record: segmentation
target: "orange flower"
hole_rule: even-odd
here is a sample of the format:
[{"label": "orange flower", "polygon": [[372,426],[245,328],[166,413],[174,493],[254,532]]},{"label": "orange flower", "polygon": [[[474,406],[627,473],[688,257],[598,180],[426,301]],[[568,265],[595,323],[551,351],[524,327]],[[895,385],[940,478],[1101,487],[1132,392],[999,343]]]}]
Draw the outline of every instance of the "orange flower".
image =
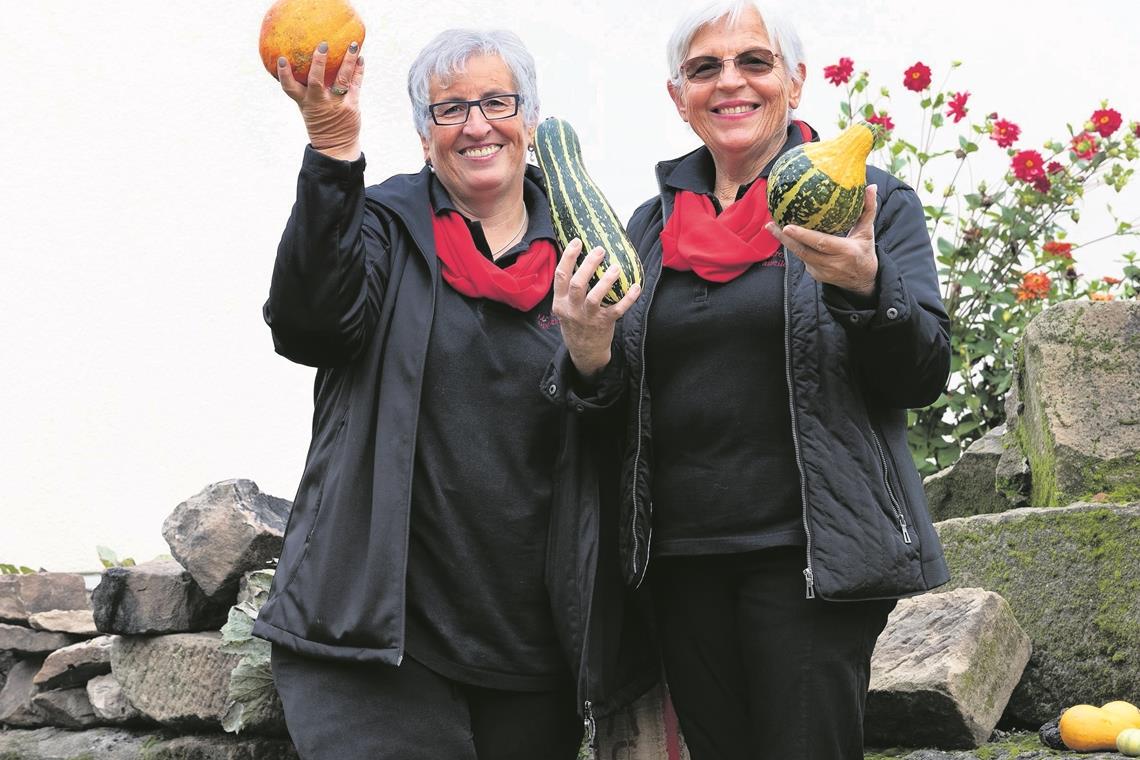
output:
[{"label": "orange flower", "polygon": [[1073,246],[1071,243],[1056,241],[1048,241],[1043,246],[1043,251],[1049,255],[1068,259],[1072,260],[1072,250]]},{"label": "orange flower", "polygon": [[1107,285],[1111,286],[1119,284],[1122,282],[1122,279],[1110,276],[1105,276],[1102,281]]},{"label": "orange flower", "polygon": [[1028,273],[1023,276],[1022,281],[1017,290],[1017,300],[1020,301],[1040,300],[1048,296],[1051,289],[1051,281],[1048,275],[1041,273]]},{"label": "orange flower", "polygon": [[1090,294],[1090,299],[1093,301],[1100,301],[1104,302],[1116,300],[1112,294],[1104,292],[1094,292]]}]

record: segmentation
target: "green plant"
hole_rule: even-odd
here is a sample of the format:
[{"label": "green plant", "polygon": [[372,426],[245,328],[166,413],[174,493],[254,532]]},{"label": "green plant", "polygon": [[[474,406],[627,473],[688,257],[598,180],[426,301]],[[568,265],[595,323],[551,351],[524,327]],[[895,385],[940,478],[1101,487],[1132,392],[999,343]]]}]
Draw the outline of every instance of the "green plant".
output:
[{"label": "green plant", "polygon": [[96,550],[99,557],[100,561],[104,568],[121,567],[132,567],[137,564],[133,558],[127,557],[120,560],[116,552],[105,546],[97,545]]},{"label": "green plant", "polygon": [[[952,464],[967,445],[1004,420],[1004,398],[1012,383],[1015,360],[1014,344],[1031,318],[1048,305],[1077,298],[1099,301],[1139,297],[1140,267],[1134,250],[1123,254],[1121,276],[1091,279],[1079,274],[1077,252],[1107,239],[1138,235],[1137,218],[1123,220],[1106,204],[1113,226],[1075,241],[1084,199],[1095,190],[1120,192],[1130,181],[1140,153],[1140,123],[1124,124],[1120,114],[1103,103],[1077,130],[1069,124],[1067,141],[1048,140],[1041,150],[1016,147],[1021,131],[1018,125],[992,112],[980,119],[969,119],[969,91],[931,90],[931,69],[920,62],[906,70],[902,83],[915,99],[904,107],[920,109],[918,139],[904,139],[891,118],[891,94],[886,86],[873,93],[868,72],[856,74],[852,59],[845,58],[823,70],[826,80],[847,88],[839,104],[841,129],[857,118],[880,125],[886,139],[870,158],[914,187],[922,201],[937,260],[943,299],[951,320],[952,373],[947,391],[930,407],[910,412],[910,444],[916,464],[925,475]],[[974,180],[974,165],[985,156],[1008,167],[1000,178]]]},{"label": "green plant", "polygon": [[0,575],[32,574],[37,571],[25,566],[21,566],[5,563],[0,563]]},{"label": "green plant", "polygon": [[238,734],[251,720],[251,716],[269,708],[276,699],[270,663],[271,646],[269,642],[252,636],[253,625],[261,608],[268,597],[275,571],[270,568],[249,573],[243,598],[231,608],[227,622],[221,629],[223,637],[222,652],[243,655],[231,673],[229,692],[222,724],[225,731]]}]

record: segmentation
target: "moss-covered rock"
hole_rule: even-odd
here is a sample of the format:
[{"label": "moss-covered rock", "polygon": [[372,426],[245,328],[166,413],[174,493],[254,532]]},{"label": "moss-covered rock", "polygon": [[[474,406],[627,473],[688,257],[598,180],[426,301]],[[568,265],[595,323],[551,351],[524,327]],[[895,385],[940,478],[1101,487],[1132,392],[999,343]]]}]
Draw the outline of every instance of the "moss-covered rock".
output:
[{"label": "moss-covered rock", "polygon": [[1035,728],[1055,717],[1065,707],[1078,703],[1101,704],[1115,699],[1140,700],[1140,552],[1136,543],[1140,533],[1140,504],[1112,505],[1083,503],[1048,509],[1030,508],[944,521],[937,524],[952,576],[951,584],[939,590],[975,586],[1000,593],[1010,604],[1019,623],[1033,640],[1033,653],[1023,677],[1010,700],[1004,716],[1020,725]]},{"label": "moss-covered rock", "polygon": [[1069,760],[1120,760],[1121,755],[1114,753],[1082,753],[1054,750],[1046,747],[1034,732],[1016,732],[1011,734],[1000,734],[991,741],[974,750],[962,751],[944,751],[925,749],[867,749],[863,760]]},{"label": "moss-covered rock", "polygon": [[179,736],[166,732],[148,732],[111,728],[98,728],[81,731],[69,731],[56,728],[43,728],[35,730],[10,730],[0,732],[0,760],[114,760],[297,760],[298,756],[289,740],[260,737],[239,737],[217,734],[203,734]]},{"label": "moss-covered rock", "polygon": [[1140,499],[1140,302],[1089,303],[1070,301],[1041,312],[1027,327],[1019,346],[1017,380],[1008,424],[1029,461],[1032,477],[1031,506],[1058,506],[1095,497],[1120,504]]},{"label": "moss-covered rock", "polygon": [[[1005,424],[988,432],[972,444],[954,465],[925,479],[924,486],[932,519],[939,520],[1004,511],[1028,505],[1029,483],[1027,466],[1012,436],[1008,436]],[[999,465],[1005,468],[999,477]]]}]

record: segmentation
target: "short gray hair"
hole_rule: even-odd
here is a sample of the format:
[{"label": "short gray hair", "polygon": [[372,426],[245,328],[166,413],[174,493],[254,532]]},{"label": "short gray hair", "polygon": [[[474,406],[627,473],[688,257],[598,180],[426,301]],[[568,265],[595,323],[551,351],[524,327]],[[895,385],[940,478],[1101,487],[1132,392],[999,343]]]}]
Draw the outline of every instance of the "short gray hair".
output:
[{"label": "short gray hair", "polygon": [[694,38],[703,27],[726,18],[730,26],[737,24],[742,16],[749,8],[756,10],[761,16],[769,37],[782,57],[784,64],[792,81],[803,83],[799,68],[804,59],[803,45],[794,27],[778,13],[762,11],[754,0],[716,0],[682,18],[668,41],[667,54],[670,80],[676,88],[685,82],[679,68],[684,62]]},{"label": "short gray hair", "polygon": [[452,76],[465,70],[466,63],[470,58],[481,55],[494,55],[499,57],[511,72],[520,100],[520,108],[527,127],[537,126],[540,109],[536,78],[536,67],[533,57],[515,33],[505,30],[450,29],[440,33],[423,48],[412,64],[408,76],[408,89],[416,129],[421,136],[427,137],[430,117],[428,107],[430,102],[429,89],[432,78],[438,77],[445,82]]}]

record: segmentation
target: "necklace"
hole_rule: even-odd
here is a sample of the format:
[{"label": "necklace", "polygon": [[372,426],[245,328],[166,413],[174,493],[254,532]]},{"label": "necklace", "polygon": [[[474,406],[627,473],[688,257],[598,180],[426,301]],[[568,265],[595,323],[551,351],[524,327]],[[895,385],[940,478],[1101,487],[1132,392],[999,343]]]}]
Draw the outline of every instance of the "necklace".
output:
[{"label": "necklace", "polygon": [[524,205],[524,217],[522,225],[518,231],[508,242],[508,243],[498,250],[492,253],[492,260],[496,259],[503,253],[508,250],[521,239],[528,225],[529,217],[527,210]]}]

